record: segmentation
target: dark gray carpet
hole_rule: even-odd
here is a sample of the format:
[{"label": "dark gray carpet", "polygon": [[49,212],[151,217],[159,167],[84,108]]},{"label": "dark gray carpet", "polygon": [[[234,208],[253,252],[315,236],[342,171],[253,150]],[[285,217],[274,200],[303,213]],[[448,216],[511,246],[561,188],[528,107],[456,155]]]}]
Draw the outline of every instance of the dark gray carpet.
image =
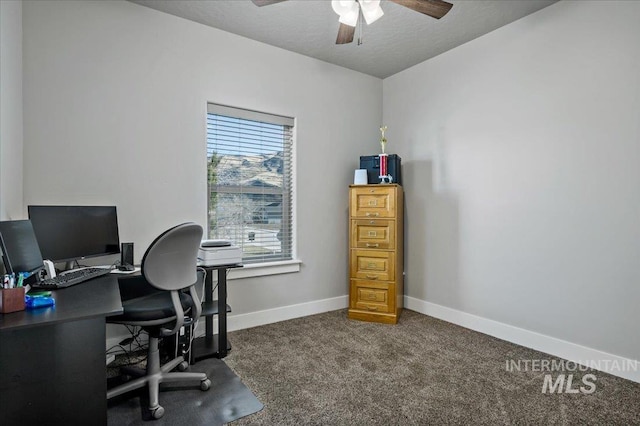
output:
[{"label": "dark gray carpet", "polygon": [[161,385],[160,404],[165,410],[165,414],[161,419],[151,421],[147,412],[148,400],[145,389],[137,391],[137,397],[130,394],[120,396],[109,401],[108,412],[108,425],[116,426],[149,424],[178,426],[221,425],[260,410],[264,407],[253,394],[227,366],[223,361],[216,359],[207,359],[192,365],[190,371],[207,372],[208,376],[212,382],[211,388],[204,392],[193,386],[182,387],[178,384]]},{"label": "dark gray carpet", "polygon": [[[519,425],[558,424],[640,425],[640,384],[595,371],[565,371],[574,374],[574,388],[580,387],[583,374],[595,374],[596,391],[591,394],[542,394],[545,372],[507,371],[506,362],[510,360],[559,360],[554,357],[410,311],[404,311],[397,326],[347,320],[346,309],[229,333],[234,348],[225,361],[266,406],[262,411],[233,422],[232,426],[247,425],[366,425],[515,424]],[[563,372],[553,372],[554,380]]]}]

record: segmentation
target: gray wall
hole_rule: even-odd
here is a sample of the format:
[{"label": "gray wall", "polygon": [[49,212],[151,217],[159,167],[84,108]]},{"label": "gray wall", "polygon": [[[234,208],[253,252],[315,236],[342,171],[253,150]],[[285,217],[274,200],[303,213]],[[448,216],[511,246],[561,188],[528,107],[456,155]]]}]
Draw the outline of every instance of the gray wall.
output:
[{"label": "gray wall", "polygon": [[[7,203],[6,146],[20,159],[22,115],[6,117],[5,105],[23,101],[21,94],[11,95],[4,86],[19,87],[20,71],[7,81],[6,61],[17,71],[19,48],[7,58],[7,45],[18,46],[19,29],[4,25],[8,2],[2,2],[2,180],[0,184],[3,218],[9,205],[20,213],[28,203],[105,203],[119,205],[122,239],[136,242],[137,258],[159,230],[183,220],[206,221],[204,105],[210,101],[297,117],[297,199],[299,256],[304,263],[300,273],[237,281],[230,288],[235,313],[245,313],[346,295],[347,291],[346,189],[360,154],[376,149],[383,106],[390,150],[403,156],[406,197],[406,286],[407,296],[633,359],[640,359],[639,315],[640,203],[640,111],[639,3],[627,2],[562,2],[383,81],[124,2],[24,2],[24,200]],[[329,155],[333,165],[328,174],[321,166]],[[22,192],[16,189],[11,199],[22,200]],[[7,125],[17,137],[8,142]]]},{"label": "gray wall", "polygon": [[22,4],[17,1],[0,1],[0,8],[0,220],[23,217],[23,126],[22,117],[23,111],[22,88]]},{"label": "gray wall", "polygon": [[640,67],[640,2],[560,2],[383,81],[384,124],[388,125],[388,150],[401,154],[406,195],[406,293],[411,297],[631,359],[640,359],[639,305],[640,295]]},{"label": "gray wall", "polygon": [[134,241],[137,261],[156,234],[178,222],[190,220],[206,225],[206,103],[211,102],[296,117],[296,180],[298,257],[304,262],[299,273],[233,281],[229,289],[234,315],[347,295],[347,192],[360,154],[376,148],[382,112],[382,80],[246,39],[128,2],[24,2],[24,154],[25,158],[24,191],[25,205],[36,203],[117,204],[122,241]]}]

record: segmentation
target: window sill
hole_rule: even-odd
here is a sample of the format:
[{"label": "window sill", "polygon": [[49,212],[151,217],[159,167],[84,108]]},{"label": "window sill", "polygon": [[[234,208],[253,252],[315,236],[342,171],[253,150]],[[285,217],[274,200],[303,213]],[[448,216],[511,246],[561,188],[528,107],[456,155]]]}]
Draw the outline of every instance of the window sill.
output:
[{"label": "window sill", "polygon": [[228,273],[228,280],[247,278],[290,273],[299,272],[302,260],[294,260],[275,262],[252,264],[245,265],[241,268],[230,269]]}]

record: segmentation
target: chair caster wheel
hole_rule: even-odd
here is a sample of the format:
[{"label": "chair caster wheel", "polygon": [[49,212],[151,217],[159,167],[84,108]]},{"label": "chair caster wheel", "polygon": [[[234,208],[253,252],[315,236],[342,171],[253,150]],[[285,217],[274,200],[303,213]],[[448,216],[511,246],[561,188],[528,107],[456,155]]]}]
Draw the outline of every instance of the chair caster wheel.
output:
[{"label": "chair caster wheel", "polygon": [[158,406],[152,409],[150,409],[150,413],[153,419],[160,419],[164,414],[164,409],[163,407],[158,405]]},{"label": "chair caster wheel", "polygon": [[178,366],[178,370],[182,372],[186,371],[189,365],[187,361],[182,361]]},{"label": "chair caster wheel", "polygon": [[201,380],[200,389],[203,391],[207,391],[211,386],[211,382],[208,378],[202,381]]}]

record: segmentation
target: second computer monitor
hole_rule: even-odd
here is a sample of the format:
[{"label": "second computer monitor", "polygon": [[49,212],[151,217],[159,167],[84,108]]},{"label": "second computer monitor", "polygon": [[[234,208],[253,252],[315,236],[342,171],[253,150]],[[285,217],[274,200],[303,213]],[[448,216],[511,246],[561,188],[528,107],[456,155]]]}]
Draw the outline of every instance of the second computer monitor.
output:
[{"label": "second computer monitor", "polygon": [[14,221],[6,221],[0,222],[0,246],[5,267],[6,273],[20,273],[20,272],[33,273],[43,268],[43,259],[33,230],[32,223],[28,220],[16,220]]},{"label": "second computer monitor", "polygon": [[91,257],[101,256],[120,253],[120,248],[116,206],[71,206],[29,205],[28,212],[43,258],[56,262],[69,262]]}]

